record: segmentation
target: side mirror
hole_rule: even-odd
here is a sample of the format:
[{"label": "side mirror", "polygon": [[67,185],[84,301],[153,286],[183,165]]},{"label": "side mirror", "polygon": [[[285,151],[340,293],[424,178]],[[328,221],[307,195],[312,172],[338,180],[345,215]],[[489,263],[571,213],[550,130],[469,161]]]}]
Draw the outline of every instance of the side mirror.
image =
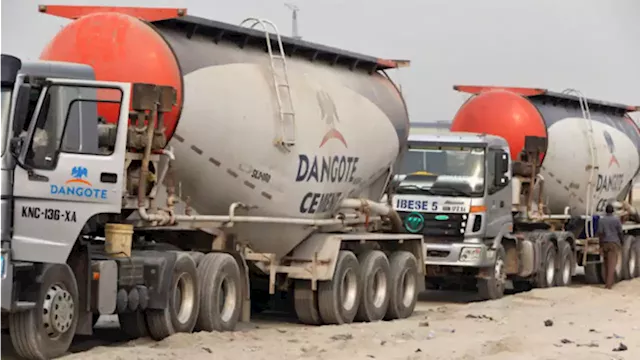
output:
[{"label": "side mirror", "polygon": [[509,171],[509,154],[503,151],[501,151],[495,154],[496,168],[496,173],[498,177],[502,177],[503,175]]},{"label": "side mirror", "polygon": [[29,105],[31,90],[31,86],[28,84],[21,84],[18,90],[16,101],[14,108],[13,129],[13,133],[16,137],[20,135],[27,120],[27,116],[29,112]]}]

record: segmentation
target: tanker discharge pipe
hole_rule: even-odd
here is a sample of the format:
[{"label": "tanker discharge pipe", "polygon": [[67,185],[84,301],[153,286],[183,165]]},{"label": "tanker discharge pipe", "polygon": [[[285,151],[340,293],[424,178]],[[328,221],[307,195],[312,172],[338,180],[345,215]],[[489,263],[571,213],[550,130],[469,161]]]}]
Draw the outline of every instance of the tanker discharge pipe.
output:
[{"label": "tanker discharge pipe", "polygon": [[[238,208],[250,208],[239,202],[234,202],[229,209],[229,215],[176,215],[160,212],[152,214],[148,213],[146,208],[140,207],[138,211],[141,219],[151,222],[158,222],[162,225],[171,225],[177,222],[211,222],[226,223],[229,228],[234,222],[253,223],[270,223],[315,226],[348,225],[359,224],[367,221],[359,217],[355,214],[340,214],[334,218],[330,219],[310,219],[279,217],[255,216],[236,216],[234,211]],[[392,217],[395,212],[382,204],[373,203],[371,208],[375,208],[374,212],[379,211],[386,212],[386,215],[379,215]],[[381,216],[374,216],[367,219],[371,221],[381,220]],[[353,199],[358,203],[358,208],[362,208],[362,202],[358,199]],[[381,208],[376,205],[383,205]]]},{"label": "tanker discharge pipe", "polygon": [[388,204],[377,202],[367,199],[355,199],[352,198],[343,200],[340,207],[358,210],[366,213],[370,211],[375,215],[378,215],[384,218],[388,218],[392,225],[392,230],[395,232],[402,232],[403,225],[402,224],[402,220],[398,213],[391,208]]},{"label": "tanker discharge pipe", "polygon": [[[232,204],[229,209],[229,215],[225,216],[211,215],[177,215],[160,213],[152,214],[148,214],[145,208],[138,209],[141,218],[146,221],[157,221],[161,224],[169,224],[176,221],[181,222],[217,222],[230,223],[229,226],[234,222],[275,223],[300,225],[315,226],[345,225],[350,224],[359,224],[367,221],[354,215],[346,215],[342,214],[332,219],[309,219],[254,216],[236,216],[234,211],[238,208],[250,208],[244,204],[237,202]],[[401,220],[398,214],[385,204],[376,202],[366,199],[344,199],[339,207],[342,209],[352,209],[361,211],[367,213],[369,212],[375,216],[368,218],[368,221],[375,220],[379,220],[383,217],[389,218],[394,228],[401,228]]]}]

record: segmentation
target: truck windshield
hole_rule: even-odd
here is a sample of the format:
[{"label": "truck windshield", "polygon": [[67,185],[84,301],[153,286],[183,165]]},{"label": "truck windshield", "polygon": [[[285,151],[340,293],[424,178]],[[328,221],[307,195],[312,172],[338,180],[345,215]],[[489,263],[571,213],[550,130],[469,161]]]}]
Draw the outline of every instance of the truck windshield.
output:
[{"label": "truck windshield", "polygon": [[405,155],[396,173],[403,179],[401,184],[412,185],[413,189],[417,187],[441,195],[447,195],[452,192],[476,194],[482,194],[484,187],[484,167],[485,152],[484,148],[460,147],[450,148],[412,148]]},{"label": "truck windshield", "polygon": [[7,137],[9,126],[9,117],[11,97],[11,89],[2,87],[1,92],[0,104],[1,116],[1,133],[1,148],[1,155],[4,155],[6,144]]}]

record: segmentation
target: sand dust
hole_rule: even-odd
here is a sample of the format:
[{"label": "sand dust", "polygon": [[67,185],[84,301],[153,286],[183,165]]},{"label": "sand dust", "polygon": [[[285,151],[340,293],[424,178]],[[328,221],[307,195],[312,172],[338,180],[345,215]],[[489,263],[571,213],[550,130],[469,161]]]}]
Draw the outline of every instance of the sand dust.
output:
[{"label": "sand dust", "polygon": [[[600,287],[582,286],[567,288],[539,289],[506,297],[497,301],[464,303],[464,299],[458,299],[458,303],[444,302],[448,294],[438,293],[422,295],[415,315],[409,319],[390,322],[314,327],[300,325],[286,320],[258,321],[235,332],[178,334],[159,342],[143,339],[107,346],[97,346],[90,350],[66,356],[66,360],[97,360],[172,359],[207,360],[308,359],[346,360],[365,359],[439,359],[453,360],[490,359],[494,360],[573,359],[587,360],[592,359],[640,359],[640,279],[619,283],[611,292]],[[612,351],[622,343],[627,347],[627,351]]]}]

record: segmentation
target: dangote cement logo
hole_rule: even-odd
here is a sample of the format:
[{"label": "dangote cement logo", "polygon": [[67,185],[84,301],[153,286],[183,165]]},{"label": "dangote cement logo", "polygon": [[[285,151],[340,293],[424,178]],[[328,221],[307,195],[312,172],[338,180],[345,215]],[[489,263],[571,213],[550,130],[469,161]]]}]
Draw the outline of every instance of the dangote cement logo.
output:
[{"label": "dangote cement logo", "polygon": [[79,166],[77,166],[72,168],[71,173],[72,178],[66,181],[65,184],[76,183],[80,183],[88,186],[91,187],[92,185],[88,180],[82,179],[88,177],[88,169],[85,167]]},{"label": "dangote cement logo", "polygon": [[59,195],[70,196],[93,199],[107,199],[107,189],[94,188],[91,182],[87,179],[89,174],[87,168],[82,166],[74,166],[71,170],[71,178],[59,185],[53,184],[50,185],[50,193],[53,195]]},{"label": "dangote cement logo", "polygon": [[404,226],[407,231],[411,233],[417,233],[421,232],[424,227],[424,218],[421,213],[413,212],[406,217],[404,222]]},{"label": "dangote cement logo", "polygon": [[607,145],[607,147],[611,155],[611,158],[609,162],[609,167],[615,163],[618,167],[620,166],[618,161],[615,155],[615,145],[613,139],[609,133],[610,132],[604,131],[603,132],[604,138]]},{"label": "dangote cement logo", "polygon": [[331,139],[335,139],[339,141],[348,149],[347,143],[340,131],[336,127],[336,123],[340,121],[338,116],[337,109],[333,100],[325,91],[318,91],[316,95],[321,112],[321,116],[328,126],[329,129],[323,137],[319,147],[321,148]]}]

